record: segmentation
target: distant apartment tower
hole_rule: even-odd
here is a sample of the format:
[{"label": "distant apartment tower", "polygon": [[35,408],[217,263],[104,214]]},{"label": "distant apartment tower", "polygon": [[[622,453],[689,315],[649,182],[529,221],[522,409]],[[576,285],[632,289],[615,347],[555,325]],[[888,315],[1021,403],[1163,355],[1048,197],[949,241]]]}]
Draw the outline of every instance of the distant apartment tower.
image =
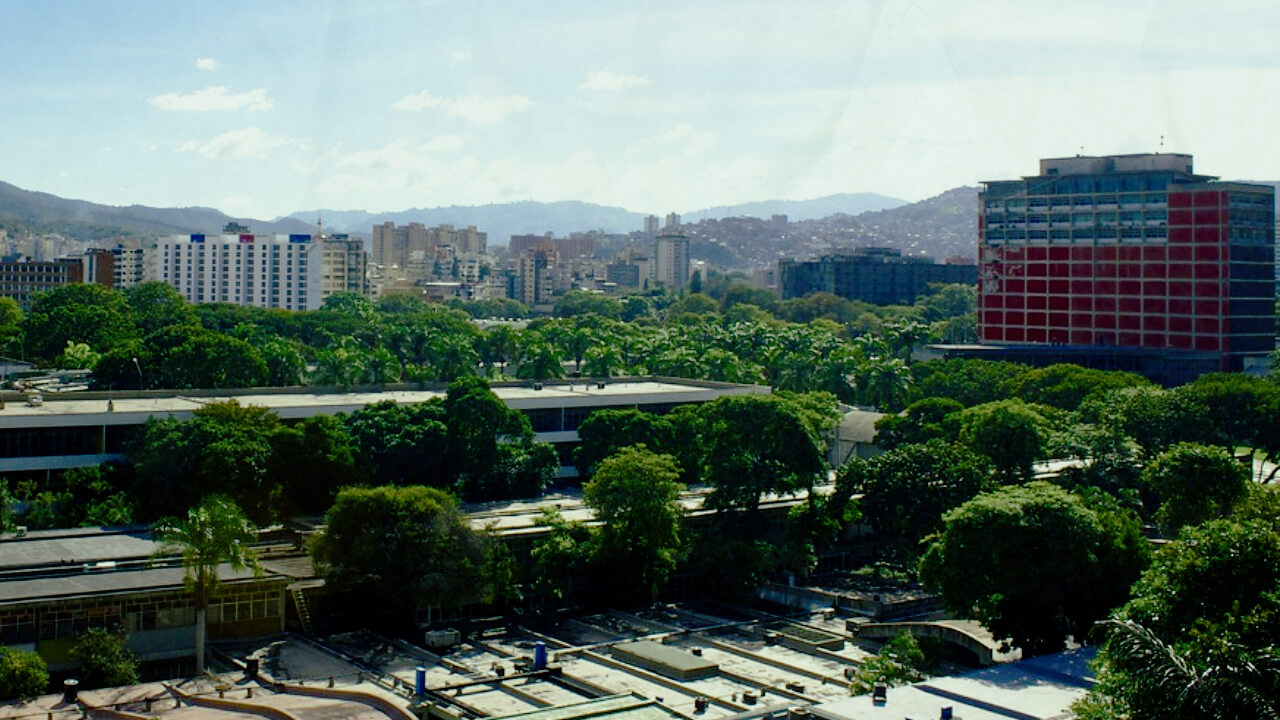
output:
[{"label": "distant apartment tower", "polygon": [[474,226],[459,229],[446,223],[430,229],[421,223],[413,222],[406,226],[397,226],[392,222],[373,226],[372,238],[374,262],[379,265],[405,267],[412,263],[430,262],[436,248],[449,245],[459,254],[481,254],[487,251],[487,233],[480,231]]},{"label": "distant apartment tower", "polygon": [[546,252],[554,251],[555,243],[552,233],[549,232],[541,235],[535,234],[528,234],[510,235],[508,250],[510,257],[519,257],[531,250],[540,250]]},{"label": "distant apartment tower", "polygon": [[331,295],[341,292],[355,292],[365,296],[370,296],[370,285],[368,279],[368,256],[360,239],[351,237],[347,234],[337,234],[324,238],[321,243],[321,302]]},{"label": "distant apartment tower", "polygon": [[526,252],[517,259],[512,297],[530,307],[551,302],[553,291],[553,283],[551,253],[541,250],[531,250]]},{"label": "distant apartment tower", "polygon": [[649,215],[644,218],[643,230],[644,234],[650,237],[655,237],[659,230],[660,219],[655,215]]},{"label": "distant apartment tower", "polygon": [[920,295],[926,292],[931,283],[974,283],[977,279],[977,266],[973,264],[939,264],[926,257],[903,257],[900,251],[887,248],[864,247],[848,253],[828,255],[815,260],[783,260],[778,263],[777,282],[783,299],[802,297],[815,292],[827,292],[846,299],[883,305],[912,303]]},{"label": "distant apartment tower", "polygon": [[50,261],[0,261],[0,296],[13,298],[24,311],[30,309],[31,301],[37,294],[70,284],[84,282],[85,265],[80,258],[62,258]]},{"label": "distant apartment tower", "polygon": [[690,280],[689,247],[689,240],[685,235],[675,232],[665,232],[657,237],[656,246],[656,280],[669,288],[681,289],[687,286]]},{"label": "distant apartment tower", "polygon": [[1055,356],[1072,351],[1082,361],[1140,371],[1166,382],[1182,382],[1208,370],[1238,371],[1266,358],[1275,347],[1275,235],[1274,190],[1268,186],[1231,182],[1193,173],[1190,154],[1139,154],[1041,159],[1039,174],[1016,180],[985,182],[979,197],[979,335],[982,342],[1002,345],[1023,361],[1034,361],[1036,354]]},{"label": "distant apartment tower", "polygon": [[666,217],[665,228],[668,229],[678,228],[681,222],[681,218],[679,214],[671,211]]}]

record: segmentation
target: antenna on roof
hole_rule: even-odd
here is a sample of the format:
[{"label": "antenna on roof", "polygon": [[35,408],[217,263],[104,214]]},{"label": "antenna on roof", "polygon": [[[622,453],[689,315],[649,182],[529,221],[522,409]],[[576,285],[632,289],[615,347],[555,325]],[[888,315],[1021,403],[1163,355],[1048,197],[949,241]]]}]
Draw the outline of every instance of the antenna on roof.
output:
[{"label": "antenna on roof", "polygon": [[1163,133],[1160,137],[1159,147],[1161,151],[1162,150],[1164,146],[1164,137]]}]

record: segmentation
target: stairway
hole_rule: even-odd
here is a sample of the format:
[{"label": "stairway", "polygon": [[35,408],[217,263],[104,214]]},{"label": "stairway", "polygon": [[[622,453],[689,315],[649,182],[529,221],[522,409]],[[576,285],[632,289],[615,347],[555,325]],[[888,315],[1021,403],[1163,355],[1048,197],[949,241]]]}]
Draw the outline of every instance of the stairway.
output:
[{"label": "stairway", "polygon": [[303,589],[298,587],[290,589],[293,598],[303,632],[307,635],[314,635],[311,616],[308,604]]}]

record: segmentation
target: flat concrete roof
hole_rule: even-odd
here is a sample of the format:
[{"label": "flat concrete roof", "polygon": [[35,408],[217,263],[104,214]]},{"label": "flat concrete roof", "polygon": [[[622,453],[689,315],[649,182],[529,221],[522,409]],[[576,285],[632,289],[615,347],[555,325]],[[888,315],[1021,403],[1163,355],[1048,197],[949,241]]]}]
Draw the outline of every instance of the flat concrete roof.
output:
[{"label": "flat concrete roof", "polygon": [[160,546],[152,540],[148,529],[104,530],[97,528],[76,528],[71,529],[29,532],[25,537],[18,537],[11,532],[0,536],[0,570],[22,567],[77,565],[89,562],[113,561],[150,558]]},{"label": "flat concrete roof", "polygon": [[669,720],[681,718],[682,716],[652,701],[629,694],[622,694],[598,698],[573,704],[508,715],[500,716],[500,720],[576,720],[582,718],[608,718],[612,720]]},{"label": "flat concrete roof", "polygon": [[[110,396],[100,392],[87,396],[45,396],[43,404],[34,406],[10,397],[0,411],[0,428],[70,426],[69,418],[81,418],[87,425],[137,425],[152,417],[190,418],[192,412],[208,404],[234,399],[242,405],[266,407],[284,419],[296,419],[321,414],[356,411],[368,405],[388,401],[404,404],[421,403],[446,396],[445,388],[426,390],[378,390],[345,392],[243,391],[177,391],[164,395],[151,393]],[[593,382],[547,382],[537,391],[530,385],[499,385],[492,388],[495,394],[509,406],[518,409],[534,409],[548,407],[584,407],[709,401],[724,395],[769,393],[768,387],[670,379],[637,379],[605,382],[603,389]],[[108,400],[113,408],[108,413]]]},{"label": "flat concrete roof", "polygon": [[717,668],[717,664],[686,651],[666,646],[660,643],[648,640],[643,640],[614,645],[612,650],[616,657],[618,653],[652,662],[683,674],[687,673],[712,672]]},{"label": "flat concrete roof", "polygon": [[[81,597],[184,589],[184,569],[179,566],[168,567],[125,569],[111,568],[52,576],[13,579],[0,582],[0,605],[50,601]],[[221,565],[218,570],[219,582],[226,584],[260,581],[285,581],[289,579],[271,573],[256,578],[250,570],[233,570],[229,565]]]}]

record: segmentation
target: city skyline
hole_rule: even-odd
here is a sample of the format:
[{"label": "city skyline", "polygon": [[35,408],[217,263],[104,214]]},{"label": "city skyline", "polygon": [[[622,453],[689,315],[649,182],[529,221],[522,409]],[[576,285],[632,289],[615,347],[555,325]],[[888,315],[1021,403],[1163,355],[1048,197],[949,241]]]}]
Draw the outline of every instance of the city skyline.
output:
[{"label": "city skyline", "polygon": [[786,4],[756,2],[628,5],[417,2],[168,5],[154,2],[4,4],[0,13],[12,39],[0,51],[9,73],[1,100],[8,143],[0,144],[0,180],[55,195],[117,205],[210,206],[231,214],[265,219],[316,208],[386,210],[493,202],[579,200],[655,214],[770,199],[799,200],[846,192],[876,192],[916,202],[956,186],[1034,173],[1032,158],[1159,151],[1195,153],[1198,163],[1230,179],[1275,179],[1275,159],[1257,147],[1280,118],[1280,109],[1266,91],[1280,78],[1280,54],[1265,36],[1280,10],[1239,3],[1146,2],[1117,9],[1098,2],[1057,7],[990,1],[979,8],[893,1]]}]

